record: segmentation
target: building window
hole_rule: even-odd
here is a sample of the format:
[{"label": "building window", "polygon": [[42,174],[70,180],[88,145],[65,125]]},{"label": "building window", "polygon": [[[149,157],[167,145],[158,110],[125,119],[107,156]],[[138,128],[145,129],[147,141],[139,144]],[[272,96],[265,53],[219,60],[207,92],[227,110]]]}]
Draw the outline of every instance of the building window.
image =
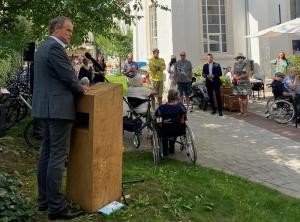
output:
[{"label": "building window", "polygon": [[226,18],[225,8],[224,4],[225,0],[202,0],[202,7],[203,29],[203,43],[205,53],[223,53],[227,52],[227,44],[226,25],[225,16]]},{"label": "building window", "polygon": [[157,8],[154,6],[150,6],[149,9],[150,32],[150,43],[151,49],[156,48],[158,47],[157,42],[158,38],[157,33]]},{"label": "building window", "polygon": [[298,0],[290,0],[291,17],[291,19],[294,19],[300,17],[300,1]]}]

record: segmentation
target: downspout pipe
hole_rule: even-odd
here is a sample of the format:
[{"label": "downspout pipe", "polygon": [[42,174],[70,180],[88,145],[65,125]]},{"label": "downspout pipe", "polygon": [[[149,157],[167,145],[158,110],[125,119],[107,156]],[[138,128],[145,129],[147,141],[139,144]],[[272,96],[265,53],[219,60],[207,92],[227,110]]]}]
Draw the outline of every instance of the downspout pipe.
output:
[{"label": "downspout pipe", "polygon": [[[250,34],[249,19],[249,0],[245,0],[245,16],[246,20],[245,18],[246,35],[249,35]],[[246,38],[246,54],[247,58],[250,58],[252,53],[251,52],[251,43],[250,38]]]}]

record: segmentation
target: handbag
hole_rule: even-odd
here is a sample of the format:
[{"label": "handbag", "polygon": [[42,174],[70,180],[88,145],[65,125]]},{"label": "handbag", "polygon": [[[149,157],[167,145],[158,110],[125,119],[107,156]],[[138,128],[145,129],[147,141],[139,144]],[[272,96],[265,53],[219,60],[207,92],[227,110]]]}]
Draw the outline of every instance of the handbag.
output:
[{"label": "handbag", "polygon": [[238,82],[236,78],[234,78],[232,79],[232,83],[234,86],[238,85]]}]

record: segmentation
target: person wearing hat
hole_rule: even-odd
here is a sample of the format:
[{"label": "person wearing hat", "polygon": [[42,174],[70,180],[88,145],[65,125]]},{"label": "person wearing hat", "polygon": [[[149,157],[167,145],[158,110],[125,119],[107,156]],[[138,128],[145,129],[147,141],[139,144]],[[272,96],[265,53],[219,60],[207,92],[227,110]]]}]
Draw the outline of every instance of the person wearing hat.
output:
[{"label": "person wearing hat", "polygon": [[[163,58],[159,58],[159,52],[158,48],[154,48],[153,51],[153,56],[149,61],[149,65],[150,73],[149,77],[153,90],[157,92],[158,93],[154,95],[159,105],[163,104],[162,103],[163,85],[163,72],[166,68],[166,66],[165,62]],[[152,103],[152,107],[155,111],[155,100],[153,100]]]},{"label": "person wearing hat", "polygon": [[239,96],[239,101],[240,113],[238,113],[247,116],[248,114],[248,96],[250,96],[252,91],[251,89],[251,85],[250,81],[249,76],[250,69],[247,63],[246,58],[242,53],[239,53],[236,57],[236,62],[234,63],[233,70],[233,75],[232,84],[234,85],[233,90],[233,95],[235,95]]},{"label": "person wearing hat", "polygon": [[285,75],[285,74],[281,72],[276,72],[275,75],[275,77],[272,83],[271,82],[272,92],[273,94],[275,99],[279,98],[280,97],[285,97],[294,96],[294,93],[292,92],[288,92],[288,91],[284,86],[283,79],[284,81]]}]

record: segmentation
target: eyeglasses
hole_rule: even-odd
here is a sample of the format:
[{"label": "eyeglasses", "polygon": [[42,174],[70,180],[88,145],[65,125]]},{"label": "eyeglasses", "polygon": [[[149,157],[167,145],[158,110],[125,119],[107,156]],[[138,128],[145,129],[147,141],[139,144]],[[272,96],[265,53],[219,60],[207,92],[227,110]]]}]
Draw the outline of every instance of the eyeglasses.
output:
[{"label": "eyeglasses", "polygon": [[180,56],[187,56],[184,54],[180,54]]}]

